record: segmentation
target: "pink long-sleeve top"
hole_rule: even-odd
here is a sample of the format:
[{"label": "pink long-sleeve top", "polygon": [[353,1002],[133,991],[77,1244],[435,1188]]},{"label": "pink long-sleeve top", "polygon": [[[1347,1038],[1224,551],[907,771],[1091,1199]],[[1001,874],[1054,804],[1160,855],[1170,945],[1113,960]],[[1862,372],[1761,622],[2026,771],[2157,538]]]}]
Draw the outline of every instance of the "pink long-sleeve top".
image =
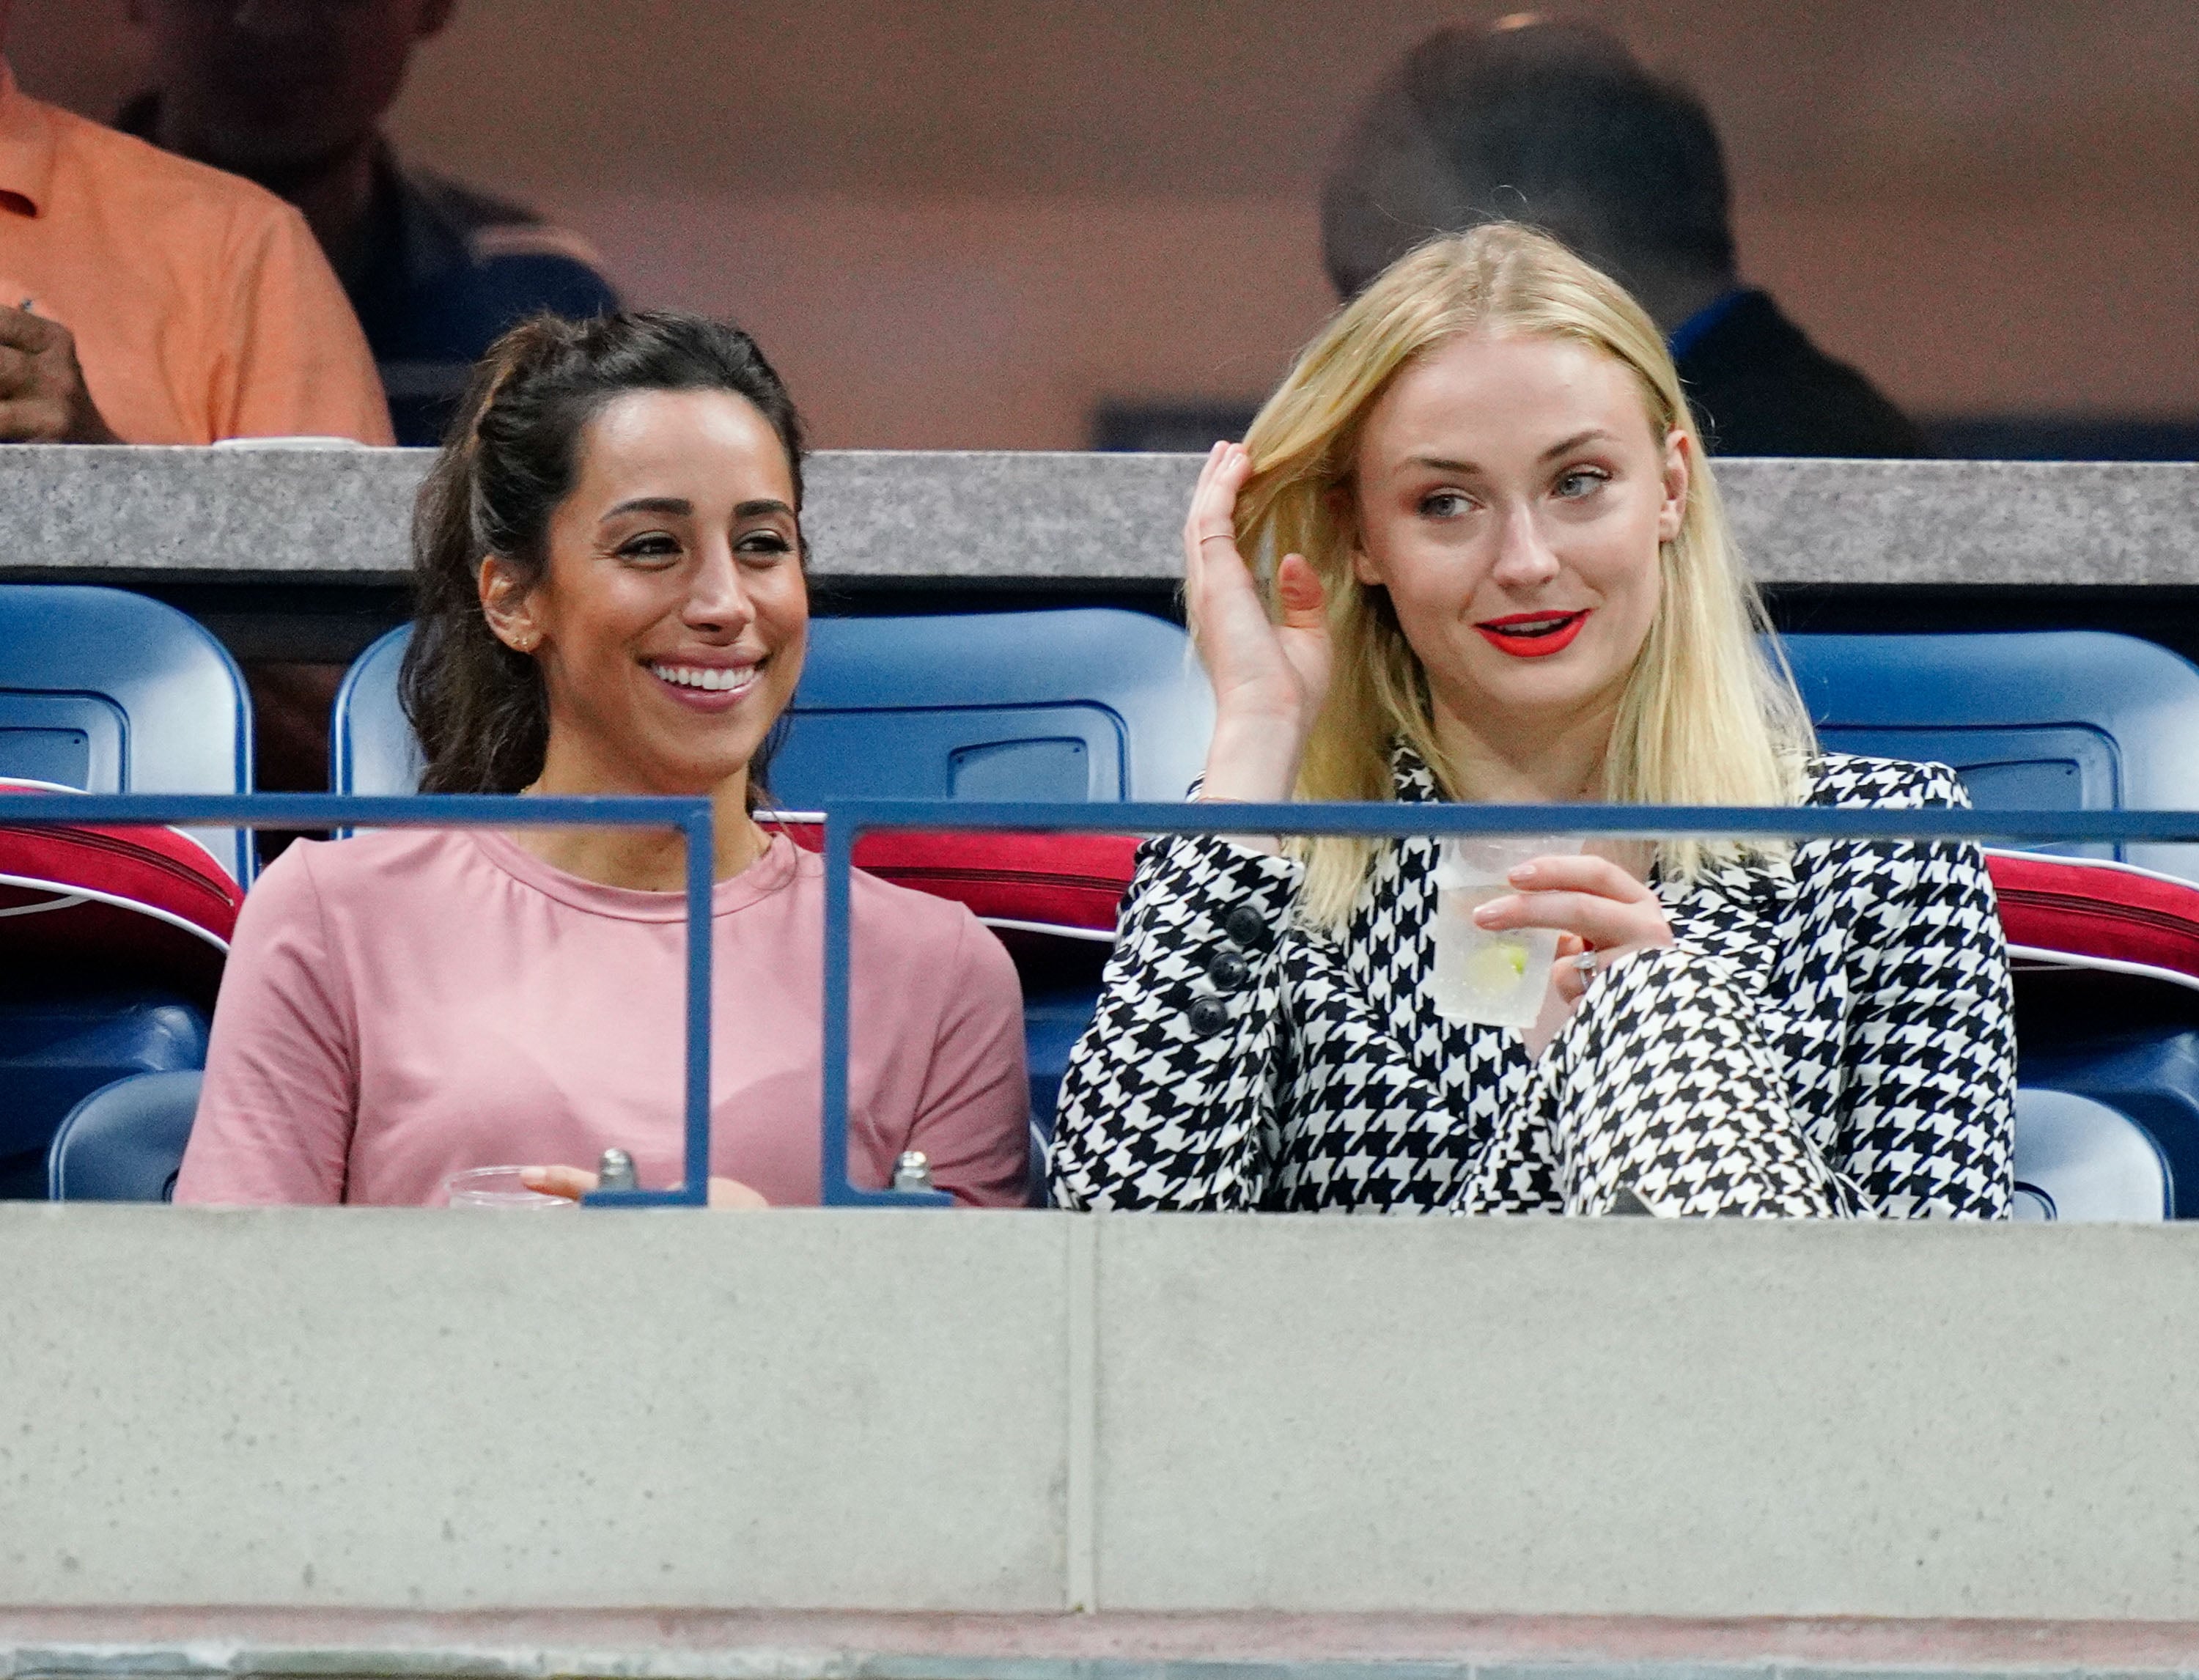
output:
[{"label": "pink long-sleeve top", "polygon": [[[440,1205],[449,1174],[476,1166],[554,1164],[592,1167],[606,1146],[628,1150],[645,1188],[679,1181],[683,1140],[684,896],[598,885],[554,869],[499,832],[394,831],[289,848],[248,895],[217,1007],[202,1095],[175,1195],[178,1202]],[[966,1205],[1020,1205],[1025,1192],[1028,1092],[1018,983],[1005,950],[964,907],[855,874],[850,1170],[857,1184],[883,1185],[901,1150],[924,1151],[937,1185]],[[715,887],[712,1173],[745,1181],[773,1204],[814,1204],[820,1197],[823,874],[820,861],[776,836],[757,863]]]}]

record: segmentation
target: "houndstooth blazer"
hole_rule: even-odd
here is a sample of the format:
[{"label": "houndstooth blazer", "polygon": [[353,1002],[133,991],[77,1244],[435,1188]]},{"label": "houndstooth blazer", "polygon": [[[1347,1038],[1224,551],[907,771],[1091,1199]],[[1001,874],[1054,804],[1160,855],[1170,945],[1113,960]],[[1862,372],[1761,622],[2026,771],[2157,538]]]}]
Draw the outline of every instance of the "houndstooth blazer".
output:
[{"label": "houndstooth blazer", "polygon": [[[1444,1021],[1426,1000],[1435,842],[1405,839],[1384,849],[1343,937],[1292,925],[1303,866],[1223,839],[1153,839],[1142,849],[1097,1016],[1071,1057],[1049,1159],[1053,1199],[1076,1208],[1427,1210],[1458,1205],[1468,1184],[1504,1181],[1506,1117],[1534,1100],[1534,1065],[1516,1031]],[[1916,842],[1805,841],[1770,864],[1715,864],[1694,882],[1658,884],[1678,946],[1748,1000],[1755,1030],[1784,1070],[1792,1111],[1853,1211],[1897,1216],[2005,1216],[2010,1199],[2015,1054],[2009,973],[1990,879],[1974,846]],[[1829,755],[1813,763],[1808,805],[1924,807],[1968,803],[1945,767]],[[1393,761],[1397,798],[1411,803],[1439,797],[1427,768],[1402,748]],[[1549,1210],[1554,1199],[1530,1187],[1496,1210]]]}]

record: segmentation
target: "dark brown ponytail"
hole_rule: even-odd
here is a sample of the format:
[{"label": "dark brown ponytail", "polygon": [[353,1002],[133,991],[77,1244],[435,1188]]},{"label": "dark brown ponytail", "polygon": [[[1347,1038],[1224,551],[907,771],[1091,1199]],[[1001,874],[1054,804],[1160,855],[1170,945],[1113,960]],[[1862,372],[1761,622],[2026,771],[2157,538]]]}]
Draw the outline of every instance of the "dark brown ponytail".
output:
[{"label": "dark brown ponytail", "polygon": [[416,505],[412,540],[417,616],[400,677],[400,699],[427,760],[421,790],[434,793],[516,792],[540,776],[548,743],[548,703],[536,661],[506,646],[490,632],[478,598],[480,563],[492,553],[508,562],[526,586],[538,581],[546,563],[545,538],[552,514],[572,488],[582,432],[604,404],[630,390],[723,389],[744,398],[766,417],[786,449],[798,515],[802,505],[803,443],[801,423],[783,384],[748,334],[726,324],[665,311],[620,313],[580,324],[543,314],[508,330],[482,358]]}]

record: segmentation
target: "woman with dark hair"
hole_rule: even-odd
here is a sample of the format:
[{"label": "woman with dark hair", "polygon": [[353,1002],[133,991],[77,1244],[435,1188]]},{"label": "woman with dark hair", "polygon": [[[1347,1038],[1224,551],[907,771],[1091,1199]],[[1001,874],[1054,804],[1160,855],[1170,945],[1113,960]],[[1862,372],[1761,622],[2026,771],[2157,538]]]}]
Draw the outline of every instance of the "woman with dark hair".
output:
[{"label": "woman with dark hair", "polygon": [[[784,386],[745,333],[690,316],[634,312],[578,324],[542,317],[512,330],[487,356],[418,503],[414,539],[418,613],[400,682],[432,792],[709,796],[716,807],[713,1203],[814,1203],[820,1181],[822,869],[755,820],[763,754],[800,676],[808,625],[799,422]],[[435,1204],[455,1171],[525,1163],[535,1188],[575,1196],[606,1146],[628,1151],[645,1186],[675,1181],[680,1165],[685,913],[681,837],[662,831],[385,831],[286,851],[248,897],[217,1011],[204,1091],[176,1193],[179,1201]],[[1020,1203],[1025,1186],[1026,1088],[1018,986],[1005,950],[961,907],[857,876],[850,1167],[859,1182],[883,1183],[901,1151],[922,1150],[938,1186],[969,1205]]]}]

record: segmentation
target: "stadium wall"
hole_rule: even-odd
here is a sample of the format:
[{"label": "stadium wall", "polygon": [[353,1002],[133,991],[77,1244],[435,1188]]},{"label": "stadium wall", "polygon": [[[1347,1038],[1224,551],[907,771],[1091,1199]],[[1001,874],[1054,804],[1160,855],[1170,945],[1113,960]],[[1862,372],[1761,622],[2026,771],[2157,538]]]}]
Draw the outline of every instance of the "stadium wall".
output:
[{"label": "stadium wall", "polygon": [[466,1218],[421,1211],[222,1211],[0,1205],[0,1610],[283,1609],[831,1611],[928,1615],[1274,1614],[2197,1620],[2199,1229],[2152,1228],[1331,1219],[843,1211]]}]

